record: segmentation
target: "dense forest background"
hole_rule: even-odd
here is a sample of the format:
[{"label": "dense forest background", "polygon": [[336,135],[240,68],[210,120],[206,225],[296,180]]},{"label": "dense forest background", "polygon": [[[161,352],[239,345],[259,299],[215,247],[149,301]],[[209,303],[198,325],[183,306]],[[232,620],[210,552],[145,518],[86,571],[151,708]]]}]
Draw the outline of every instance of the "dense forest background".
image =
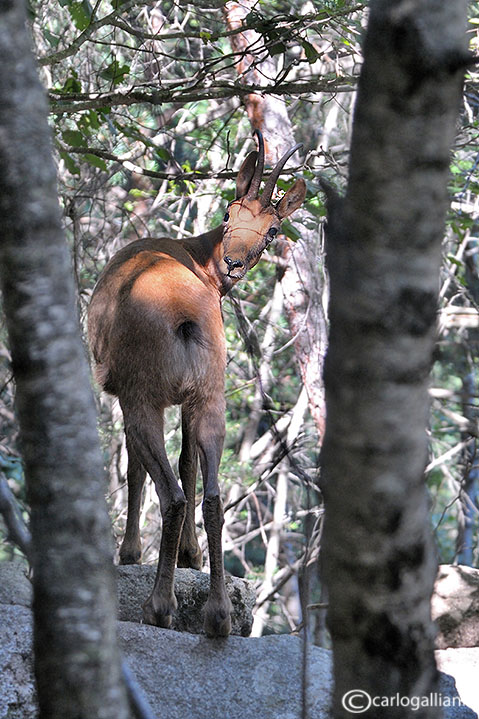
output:
[{"label": "dense forest background", "polygon": [[[284,235],[271,245],[267,255],[225,301],[223,307],[228,345],[227,398],[227,437],[221,468],[225,513],[225,563],[229,572],[252,579],[257,585],[257,606],[254,634],[293,631],[302,623],[302,568],[313,565],[321,546],[322,504],[316,489],[318,458],[325,421],[321,371],[326,345],[328,282],[324,264],[323,227],[326,210],[318,178],[324,177],[341,192],[347,180],[350,133],[361,57],[359,44],[367,17],[367,5],[348,0],[226,3],[208,0],[185,3],[141,1],[30,0],[30,18],[41,77],[49,96],[61,201],[77,290],[78,311],[83,327],[90,294],[101,269],[118,248],[140,236],[191,236],[219,224],[233,195],[235,173],[252,145],[251,131],[260,114],[272,164],[290,137],[303,144],[300,166],[291,164],[278,183],[283,191],[298,173],[308,182],[306,208],[283,225]],[[451,168],[450,191],[452,201],[444,240],[436,357],[431,382],[430,455],[426,473],[431,505],[430,519],[441,560],[479,566],[478,351],[479,334],[478,177],[478,76],[469,70]],[[109,482],[108,495],[114,534],[119,545],[126,519],[126,459],[119,406],[105,395],[98,395],[99,426]],[[14,393],[6,331],[0,327],[0,468],[28,518],[14,409]],[[142,507],[143,562],[156,563],[159,544],[159,505],[152,486],[147,486]],[[169,415],[168,450],[172,459],[179,455],[179,418],[173,410]],[[473,51],[478,41],[479,2],[470,3],[470,40]],[[2,530],[0,560],[18,553]],[[313,575],[311,604],[322,605],[321,582]],[[316,622],[317,640],[321,641],[322,621]]]}]

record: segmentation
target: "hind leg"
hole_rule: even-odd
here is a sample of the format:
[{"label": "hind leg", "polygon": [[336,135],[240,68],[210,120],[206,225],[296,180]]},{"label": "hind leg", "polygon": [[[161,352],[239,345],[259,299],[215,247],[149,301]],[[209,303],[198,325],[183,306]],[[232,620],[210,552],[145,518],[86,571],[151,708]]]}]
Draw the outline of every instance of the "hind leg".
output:
[{"label": "hind leg", "polygon": [[177,560],[180,537],[186,511],[186,498],[176,479],[167,458],[164,445],[163,422],[163,413],[144,406],[140,410],[124,408],[125,424],[134,443],[137,454],[141,462],[154,482],[160,501],[163,524],[158,567],[153,590],[143,606],[144,621],[149,624],[169,628],[177,604],[174,592],[174,572]]},{"label": "hind leg", "polygon": [[186,516],[181,535],[177,566],[182,567],[190,567],[196,569],[202,569],[202,554],[196,537],[195,514],[196,485],[198,461],[198,455],[196,443],[196,435],[194,425],[194,410],[184,403],[182,410],[182,447],[179,462],[179,472],[182,485],[187,501]]},{"label": "hind leg", "polygon": [[138,456],[133,443],[126,434],[126,444],[128,456],[127,483],[128,481],[128,500],[127,521],[125,535],[120,550],[120,565],[135,564],[139,564],[141,560],[141,545],[139,525],[139,521],[141,506],[141,496],[146,476],[146,472]]}]

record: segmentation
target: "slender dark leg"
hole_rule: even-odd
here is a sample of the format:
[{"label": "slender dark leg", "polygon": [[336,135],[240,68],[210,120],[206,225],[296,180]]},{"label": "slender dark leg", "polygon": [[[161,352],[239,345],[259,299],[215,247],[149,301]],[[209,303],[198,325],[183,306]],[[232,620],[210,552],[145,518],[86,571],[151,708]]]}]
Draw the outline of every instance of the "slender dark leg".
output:
[{"label": "slender dark leg", "polygon": [[143,605],[143,616],[146,623],[169,628],[177,603],[174,593],[174,573],[177,560],[180,537],[186,513],[186,498],[176,479],[167,458],[164,445],[163,422],[163,413],[144,406],[140,410],[124,411],[126,428],[134,442],[138,457],[152,479],[160,500],[163,524],[157,573],[152,593]]},{"label": "slender dark leg", "polygon": [[128,502],[127,521],[125,535],[120,550],[120,564],[124,565],[129,564],[139,564],[141,560],[141,545],[139,525],[142,489],[146,478],[146,471],[140,461],[133,444],[127,436],[126,443],[128,458],[127,478],[128,486]]},{"label": "slender dark leg", "polygon": [[194,422],[195,412],[189,407],[183,404],[182,411],[182,447],[179,462],[179,472],[182,485],[187,501],[186,516],[182,531],[178,556],[178,567],[191,567],[195,569],[202,569],[202,554],[196,537],[195,514],[196,484],[198,460]]},{"label": "slender dark leg", "polygon": [[198,422],[198,442],[204,486],[203,515],[208,542],[210,565],[210,594],[205,606],[204,628],[207,635],[212,637],[227,636],[231,630],[231,619],[230,615],[232,608],[225,586],[222,546],[222,528],[224,521],[218,482],[218,472],[224,440],[225,428],[224,411],[218,412],[224,406],[221,400],[211,411],[205,408]]}]

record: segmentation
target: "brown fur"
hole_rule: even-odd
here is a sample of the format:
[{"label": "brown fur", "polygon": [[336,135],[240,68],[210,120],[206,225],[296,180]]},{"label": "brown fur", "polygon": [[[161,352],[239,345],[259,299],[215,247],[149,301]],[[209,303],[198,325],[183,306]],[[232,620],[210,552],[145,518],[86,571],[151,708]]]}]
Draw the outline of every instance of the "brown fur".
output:
[{"label": "brown fur", "polygon": [[[168,627],[176,604],[173,589],[174,565],[201,568],[202,558],[195,532],[194,512],[197,465],[200,459],[204,486],[203,513],[208,540],[211,574],[210,594],[205,609],[205,632],[211,636],[226,636],[230,631],[230,602],[225,590],[221,540],[223,518],[218,481],[218,469],[222,451],[225,428],[224,374],[226,361],[225,342],[220,299],[258,260],[271,238],[268,233],[271,227],[279,228],[281,219],[294,211],[304,200],[306,185],[299,179],[275,208],[270,205],[263,209],[258,199],[245,196],[255,170],[255,158],[252,153],[244,162],[236,185],[243,195],[229,206],[229,218],[225,225],[195,238],[178,240],[148,238],[136,241],[119,251],[106,267],[95,288],[89,310],[89,337],[99,383],[107,391],[118,397],[123,412],[128,454],[128,509],[126,533],[120,550],[120,560],[123,564],[140,562],[141,553],[139,522],[141,494],[147,471],[152,478],[160,499],[163,527],[157,574],[153,590],[143,607],[145,622]],[[164,409],[173,404],[182,405],[182,447],[179,464],[180,487],[166,457],[163,433]]]}]

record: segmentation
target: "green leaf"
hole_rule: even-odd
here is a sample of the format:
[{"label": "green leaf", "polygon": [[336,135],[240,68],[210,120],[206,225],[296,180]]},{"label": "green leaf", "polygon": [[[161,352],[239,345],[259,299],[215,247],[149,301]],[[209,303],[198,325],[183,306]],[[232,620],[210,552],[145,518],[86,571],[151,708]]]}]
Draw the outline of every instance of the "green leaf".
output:
[{"label": "green leaf", "polygon": [[320,55],[319,54],[312,44],[307,41],[303,41],[302,46],[306,56],[307,61],[311,64],[315,63],[319,59]]},{"label": "green leaf", "polygon": [[64,84],[62,91],[66,93],[77,93],[82,91],[80,80],[79,82],[78,78],[78,74],[73,70],[71,75],[67,79]]},{"label": "green leaf", "polygon": [[80,170],[78,166],[70,155],[66,152],[60,150],[60,156],[64,162],[66,167],[71,174],[80,175]]},{"label": "green leaf", "polygon": [[253,10],[248,13],[244,19],[244,25],[248,27],[248,28],[252,28],[255,27],[258,22],[262,20],[262,16],[255,11]]},{"label": "green leaf", "polygon": [[95,110],[91,110],[86,113],[82,114],[77,121],[77,125],[78,127],[84,135],[89,135],[93,132],[97,132],[101,126],[100,118]]},{"label": "green leaf", "polygon": [[306,204],[307,208],[311,213],[317,217],[323,217],[327,215],[326,210],[324,202],[322,202],[320,196],[314,196],[309,200],[308,200]]},{"label": "green leaf", "polygon": [[94,130],[98,130],[101,126],[101,122],[97,112],[94,110],[90,110],[88,113],[88,117],[90,125],[90,127]]},{"label": "green leaf", "polygon": [[90,24],[91,18],[91,12],[88,12],[88,6],[86,2],[72,2],[69,6],[68,10],[75,26],[76,26],[78,30],[83,31]]},{"label": "green leaf", "polygon": [[170,152],[165,148],[161,147],[159,147],[156,152],[160,159],[164,161],[164,162],[168,162],[171,158]]},{"label": "green leaf", "polygon": [[42,31],[44,32],[44,36],[49,43],[51,47],[56,48],[57,48],[60,40],[60,37],[55,35],[48,30],[48,28],[46,28]]},{"label": "green leaf", "polygon": [[150,197],[152,193],[148,191],[142,190],[138,188],[131,188],[129,191],[129,195],[135,198],[148,198]]},{"label": "green leaf", "polygon": [[273,56],[287,52],[286,51],[286,46],[283,42],[279,42],[270,46],[268,50],[270,56]]},{"label": "green leaf", "polygon": [[95,155],[88,153],[84,156],[87,161],[87,162],[93,166],[105,171],[107,170],[107,165],[105,161],[101,158]]},{"label": "green leaf", "polygon": [[86,145],[85,137],[80,131],[68,129],[62,132],[62,137],[64,141],[68,144],[73,147],[81,147]]},{"label": "green leaf", "polygon": [[282,224],[282,230],[285,235],[289,239],[293,241],[297,241],[301,236],[292,223],[286,220]]},{"label": "green leaf", "polygon": [[463,262],[459,260],[454,256],[450,254],[448,254],[447,257],[450,263],[455,264],[455,265],[462,268],[464,266],[464,262]]},{"label": "green leaf", "polygon": [[121,65],[116,59],[111,62],[109,66],[100,73],[100,75],[102,78],[111,82],[114,84],[118,84],[122,82],[124,78],[130,71],[130,66],[125,64]]}]

